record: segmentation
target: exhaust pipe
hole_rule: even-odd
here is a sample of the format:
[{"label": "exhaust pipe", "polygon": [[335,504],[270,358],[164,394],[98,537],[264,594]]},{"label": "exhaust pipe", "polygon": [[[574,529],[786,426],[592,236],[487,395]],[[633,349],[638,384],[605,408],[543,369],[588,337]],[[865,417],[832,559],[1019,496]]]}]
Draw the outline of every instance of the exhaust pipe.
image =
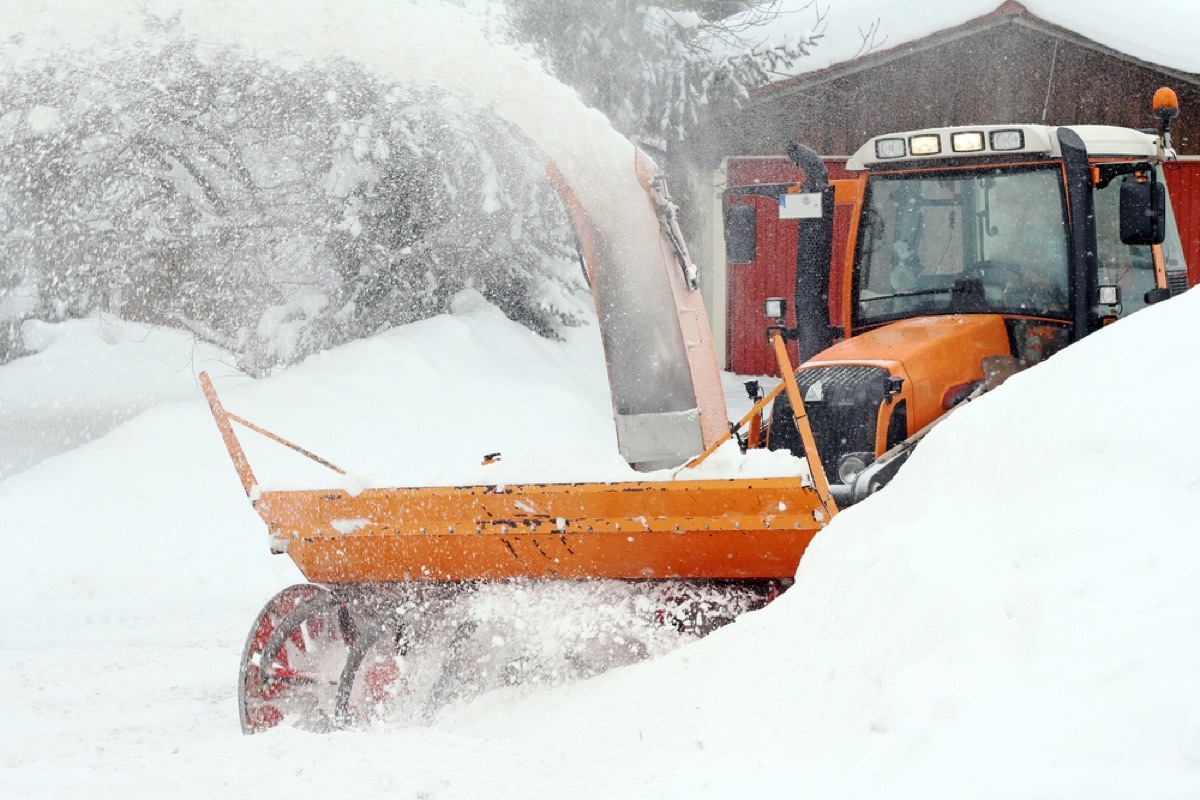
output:
[{"label": "exhaust pipe", "polygon": [[834,189],[829,184],[828,169],[814,150],[795,142],[789,142],[787,149],[788,157],[806,174],[802,192],[821,194],[821,214],[819,218],[797,220],[798,228],[794,294],[794,305],[799,361],[804,362],[833,345],[834,339],[829,310],[829,279],[833,233]]}]

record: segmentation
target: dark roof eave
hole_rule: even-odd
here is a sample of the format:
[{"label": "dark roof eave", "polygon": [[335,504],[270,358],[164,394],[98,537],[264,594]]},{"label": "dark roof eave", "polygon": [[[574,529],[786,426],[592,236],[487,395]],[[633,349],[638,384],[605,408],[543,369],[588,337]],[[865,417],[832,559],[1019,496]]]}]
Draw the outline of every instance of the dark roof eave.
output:
[{"label": "dark roof eave", "polygon": [[1200,87],[1200,75],[1149,62],[1099,43],[1086,37],[1037,17],[1018,3],[1008,2],[995,11],[962,24],[878,53],[871,53],[816,71],[785,80],[767,84],[752,91],[750,99],[743,103],[743,108],[749,108],[810,90],[815,86],[881,66],[923,51],[1009,25],[1019,26],[1082,46],[1193,85]]}]

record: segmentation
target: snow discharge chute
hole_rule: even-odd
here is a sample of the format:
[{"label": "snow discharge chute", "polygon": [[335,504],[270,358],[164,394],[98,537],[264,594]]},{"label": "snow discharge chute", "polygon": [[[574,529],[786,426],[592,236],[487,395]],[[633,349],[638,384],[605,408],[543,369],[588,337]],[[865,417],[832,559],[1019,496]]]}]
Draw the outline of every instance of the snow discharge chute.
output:
[{"label": "snow discharge chute", "polygon": [[573,217],[597,310],[607,365],[620,453],[631,465],[643,470],[679,466],[727,434],[729,422],[707,316],[695,284],[695,269],[683,243],[658,165],[612,128],[604,116],[582,104],[575,92],[503,47],[482,36],[472,45],[495,60],[488,70],[463,70],[456,64],[437,65],[444,54],[434,52],[404,74],[411,81],[419,67],[420,80],[491,111],[521,130],[546,158],[550,177]]},{"label": "snow discharge chute", "polygon": [[640,470],[677,466],[712,444],[727,431],[727,413],[706,313],[696,285],[695,270],[678,229],[674,207],[656,163],[631,145],[629,166],[641,191],[631,198],[628,191],[617,196],[588,193],[587,188],[608,183],[586,174],[571,182],[555,160],[548,161],[547,172],[572,216],[595,301],[609,376],[620,455]]}]

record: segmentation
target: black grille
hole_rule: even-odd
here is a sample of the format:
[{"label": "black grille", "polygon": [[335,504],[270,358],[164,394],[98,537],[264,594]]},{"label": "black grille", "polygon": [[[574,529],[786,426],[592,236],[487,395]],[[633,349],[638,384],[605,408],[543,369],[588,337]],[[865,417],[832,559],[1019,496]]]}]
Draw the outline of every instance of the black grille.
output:
[{"label": "black grille", "polygon": [[[830,476],[836,475],[836,465],[841,455],[851,452],[874,452],[878,409],[886,393],[887,370],[878,367],[838,365],[797,370],[796,378],[825,472]],[[793,421],[791,402],[785,392],[776,399],[772,412],[768,448],[773,449],[787,449],[799,456],[804,456],[803,447]]]},{"label": "black grille", "polygon": [[1183,293],[1188,289],[1187,278],[1187,273],[1184,271],[1170,271],[1166,273],[1167,283],[1171,296],[1175,296]]}]

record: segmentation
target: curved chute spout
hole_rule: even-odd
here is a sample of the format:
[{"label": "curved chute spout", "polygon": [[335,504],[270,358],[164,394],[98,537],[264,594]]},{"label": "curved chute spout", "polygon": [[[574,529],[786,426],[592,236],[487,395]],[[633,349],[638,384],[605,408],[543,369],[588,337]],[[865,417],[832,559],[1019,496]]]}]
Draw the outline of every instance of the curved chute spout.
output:
[{"label": "curved chute spout", "polygon": [[728,430],[728,418],[707,316],[699,292],[695,290],[695,271],[675,221],[675,212],[656,164],[637,149],[631,168],[645,194],[635,202],[609,196],[587,205],[552,159],[547,162],[547,174],[567,207],[574,223],[596,305],[610,383],[620,454],[636,469],[649,470],[678,466],[704,450]]}]

